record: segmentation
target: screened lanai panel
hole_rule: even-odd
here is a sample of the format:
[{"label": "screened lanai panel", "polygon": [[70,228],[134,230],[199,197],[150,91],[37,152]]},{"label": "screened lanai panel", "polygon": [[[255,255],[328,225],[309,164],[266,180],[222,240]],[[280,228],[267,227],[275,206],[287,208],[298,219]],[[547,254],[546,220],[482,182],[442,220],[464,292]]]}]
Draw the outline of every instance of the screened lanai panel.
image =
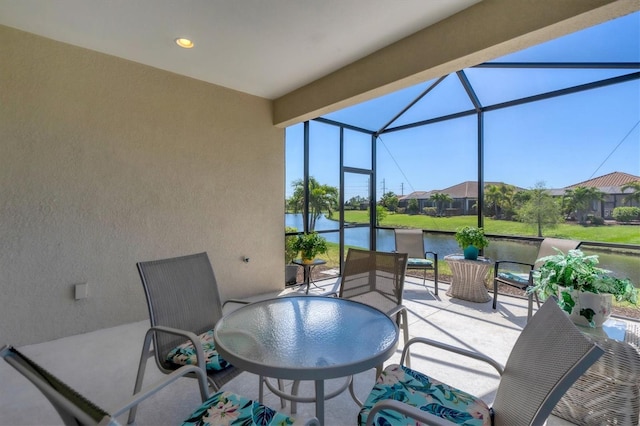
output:
[{"label": "screened lanai panel", "polygon": [[454,73],[447,76],[440,82],[429,90],[426,94],[389,126],[391,128],[428,120],[475,109],[473,104],[466,92],[458,76]]},{"label": "screened lanai panel", "polygon": [[638,61],[640,54],[640,12],[636,12],[586,29],[507,55],[495,60],[495,62],[620,62]]},{"label": "screened lanai panel", "polygon": [[370,134],[352,130],[346,129],[344,131],[344,166],[370,170],[372,167],[372,138]]},{"label": "screened lanai panel", "polygon": [[288,127],[285,133],[285,157],[286,161],[285,166],[285,226],[296,229],[299,232],[303,231],[304,227],[302,219],[302,214],[298,211],[296,214],[293,199],[296,187],[296,182],[302,182],[304,175],[304,125],[301,123],[296,125]]},{"label": "screened lanai panel", "polygon": [[628,69],[567,69],[545,68],[522,69],[516,68],[469,68],[465,72],[482,105],[486,107],[523,98],[529,97],[621,76],[637,71]]},{"label": "screened lanai panel", "polygon": [[322,117],[332,120],[375,132],[391,120],[403,109],[428,87],[431,82],[426,82],[377,98],[325,115]]},{"label": "screened lanai panel", "polygon": [[[315,209],[316,215],[315,221],[323,225],[317,229],[339,229],[338,221],[325,220],[324,216],[329,215],[331,211],[337,220],[338,208],[340,177],[340,129],[334,126],[316,122],[309,122],[309,176],[314,178],[319,186],[320,194],[312,193],[310,197],[310,209]],[[336,198],[331,196],[332,189],[335,189]],[[333,198],[337,202],[332,203]],[[319,211],[323,214],[318,215]]]},{"label": "screened lanai panel", "polygon": [[[563,188],[614,172],[624,172],[638,174],[640,170],[640,129],[638,122],[640,115],[640,104],[636,101],[640,90],[640,82],[634,81],[489,112],[485,116],[485,180],[503,183],[524,189],[532,189],[537,186],[549,190],[552,194],[561,195]],[[485,190],[485,214],[490,217],[510,218],[527,202],[515,200],[504,204],[487,196],[490,191]],[[486,220],[485,227],[489,233],[505,233],[525,235],[537,231],[525,223],[512,222],[513,226],[508,229],[491,220]],[[616,105],[628,105],[623,110]]]},{"label": "screened lanai panel", "polygon": [[[469,116],[381,135],[377,141],[377,176],[378,182],[376,198],[382,197],[382,181],[386,190],[399,195],[401,207],[409,210],[412,203],[420,212],[424,212],[424,208],[437,208],[439,214],[448,215],[458,212],[462,215],[473,215],[473,189],[464,182],[477,181],[477,117]],[[428,214],[419,216],[420,226],[425,229],[454,230],[461,222],[445,222],[435,220],[433,210],[427,210]],[[435,192],[449,192],[452,199],[437,206],[431,197]],[[475,216],[468,216],[463,220],[468,220],[470,224],[475,223]]]}]

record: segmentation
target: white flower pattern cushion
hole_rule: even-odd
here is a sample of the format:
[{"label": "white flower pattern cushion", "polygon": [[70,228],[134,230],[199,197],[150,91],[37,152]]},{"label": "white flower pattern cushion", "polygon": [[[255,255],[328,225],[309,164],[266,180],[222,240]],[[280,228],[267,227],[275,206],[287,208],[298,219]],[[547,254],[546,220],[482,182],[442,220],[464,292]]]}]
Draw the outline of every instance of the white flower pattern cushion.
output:
[{"label": "white flower pattern cushion", "polygon": [[[213,329],[203,333],[198,336],[204,351],[206,368],[208,370],[213,370],[217,371],[222,370],[230,366],[230,364],[220,356],[215,347],[213,336]],[[197,359],[195,347],[191,341],[186,341],[169,352],[167,356],[167,361],[172,364],[179,366],[186,365],[197,365]]]},{"label": "white flower pattern cushion", "polygon": [[[391,399],[397,400],[457,424],[468,426],[491,426],[491,410],[482,400],[467,393],[435,380],[421,373],[396,364],[388,366],[379,377],[376,384],[364,404],[358,416],[359,425],[365,426],[369,412],[378,401]],[[377,426],[415,426],[423,424],[396,412],[391,410],[382,410],[376,415],[373,424]]]},{"label": "white flower pattern cushion", "polygon": [[183,422],[183,426],[286,426],[293,425],[294,419],[282,413],[277,412],[274,410],[257,402],[230,392],[220,391],[213,395],[194,412],[188,419]]}]

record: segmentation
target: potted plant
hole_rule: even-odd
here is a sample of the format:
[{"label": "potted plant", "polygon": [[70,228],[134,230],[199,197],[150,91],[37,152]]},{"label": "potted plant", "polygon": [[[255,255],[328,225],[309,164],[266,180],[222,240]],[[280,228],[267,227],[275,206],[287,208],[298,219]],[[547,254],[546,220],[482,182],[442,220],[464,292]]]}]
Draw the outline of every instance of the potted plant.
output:
[{"label": "potted plant", "polygon": [[455,238],[459,246],[463,249],[464,257],[465,259],[476,260],[478,256],[478,252],[489,245],[489,241],[484,234],[483,228],[481,228],[470,226],[465,226],[456,230]]},{"label": "potted plant", "polygon": [[[295,241],[297,237],[293,235],[285,235],[285,285],[291,285],[296,283],[297,279],[298,265],[295,265],[292,263],[296,256],[298,252],[293,246]],[[288,234],[297,232],[297,229],[293,227],[285,227],[285,233]]]},{"label": "potted plant", "polygon": [[312,263],[314,258],[319,254],[327,253],[327,248],[326,239],[322,237],[316,232],[313,232],[308,234],[298,235],[294,241],[292,246],[296,253],[299,252],[304,263]]},{"label": "potted plant", "polygon": [[638,290],[629,279],[621,279],[613,276],[610,271],[597,267],[598,261],[598,255],[586,255],[579,249],[569,250],[566,254],[556,248],[557,254],[541,258],[536,262],[544,262],[539,268],[533,271],[533,286],[528,289],[529,292],[536,292],[541,299],[545,300],[551,296],[558,296],[558,304],[572,319],[577,325],[587,325],[591,327],[599,327],[610,316],[613,297],[618,301],[625,301],[635,305],[638,301]]}]

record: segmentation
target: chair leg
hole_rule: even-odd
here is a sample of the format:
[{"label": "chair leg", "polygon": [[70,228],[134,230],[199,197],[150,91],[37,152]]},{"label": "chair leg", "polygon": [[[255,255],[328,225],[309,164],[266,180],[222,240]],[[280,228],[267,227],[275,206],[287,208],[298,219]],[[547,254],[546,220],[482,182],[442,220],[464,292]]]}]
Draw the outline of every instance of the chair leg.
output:
[{"label": "chair leg", "polygon": [[497,307],[498,287],[498,283],[497,280],[494,279],[493,293],[493,309],[495,310]]},{"label": "chair leg", "polygon": [[434,261],[434,281],[435,291],[435,295],[438,295],[438,272],[437,255]]},{"label": "chair leg", "polygon": [[[404,346],[406,347],[409,339],[408,324],[408,315],[406,310],[404,310],[400,312],[402,324],[404,342]],[[409,350],[407,350],[406,357],[406,363],[405,365],[410,368],[411,366],[410,358],[410,354]],[[378,369],[376,371],[378,374]],[[380,368],[381,371],[381,365],[379,368]],[[377,380],[377,375],[376,378]]]},{"label": "chair leg", "polygon": [[528,297],[528,308],[527,319],[527,323],[532,317],[533,299],[533,294],[529,294]]},{"label": "chair leg", "polygon": [[[134,387],[133,396],[139,393],[142,387],[143,379],[146,367],[147,362],[153,353],[150,348],[152,341],[153,333],[150,329],[146,334],[144,339],[142,351],[140,359],[139,366]],[[131,424],[134,423],[137,411],[137,405],[133,405],[129,411],[129,414],[127,424]]]}]

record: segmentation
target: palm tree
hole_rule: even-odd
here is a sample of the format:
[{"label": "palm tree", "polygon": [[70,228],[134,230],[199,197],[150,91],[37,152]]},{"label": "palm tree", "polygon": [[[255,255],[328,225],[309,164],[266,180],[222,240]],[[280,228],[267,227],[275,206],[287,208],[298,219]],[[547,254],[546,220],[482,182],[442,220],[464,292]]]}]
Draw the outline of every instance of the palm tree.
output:
[{"label": "palm tree", "polygon": [[499,217],[500,210],[511,210],[511,200],[516,189],[511,185],[507,185],[502,183],[497,185],[493,184],[487,185],[485,187],[485,205],[489,208],[493,208],[495,213],[495,218]]},{"label": "palm tree", "polygon": [[624,198],[624,202],[629,204],[631,207],[632,202],[635,201],[640,204],[640,181],[634,181],[626,184],[621,187],[621,191],[623,192],[631,188],[632,192]]},{"label": "palm tree", "polygon": [[590,204],[594,201],[601,201],[605,194],[596,188],[594,187],[587,187],[579,186],[574,189],[567,190],[563,198],[563,203],[565,206],[565,210],[567,213],[576,212],[576,217],[581,224],[585,224],[587,214],[590,209]]},{"label": "palm tree", "polygon": [[[314,231],[317,220],[325,210],[329,218],[333,217],[333,212],[338,208],[338,188],[328,185],[322,185],[314,178],[309,176],[309,198],[308,202],[310,219],[309,228],[309,232]],[[288,203],[291,210],[296,213],[304,211],[304,180],[300,179],[292,183],[294,190],[293,194]]]},{"label": "palm tree", "polygon": [[437,215],[439,216],[443,216],[444,214],[444,205],[445,203],[453,201],[452,197],[449,194],[445,193],[435,193],[430,196],[431,200],[435,202],[437,210]]}]

